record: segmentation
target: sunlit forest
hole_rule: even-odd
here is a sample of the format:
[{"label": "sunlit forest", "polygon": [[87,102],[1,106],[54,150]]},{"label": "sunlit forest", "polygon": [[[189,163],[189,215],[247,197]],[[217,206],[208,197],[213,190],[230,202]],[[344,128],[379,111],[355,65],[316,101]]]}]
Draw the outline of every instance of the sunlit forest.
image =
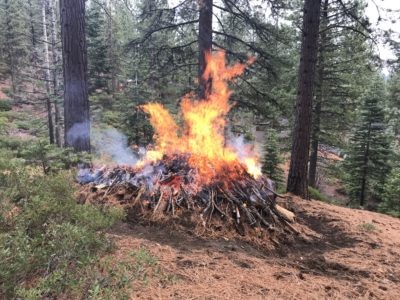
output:
[{"label": "sunlit forest", "polygon": [[400,270],[400,4],[394,0],[9,0],[0,0],[0,299],[328,299],[397,299]]}]

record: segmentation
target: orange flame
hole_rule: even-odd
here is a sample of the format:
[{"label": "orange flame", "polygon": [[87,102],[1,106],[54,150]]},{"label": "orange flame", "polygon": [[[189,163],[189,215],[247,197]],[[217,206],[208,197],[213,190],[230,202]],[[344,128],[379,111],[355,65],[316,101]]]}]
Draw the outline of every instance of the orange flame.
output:
[{"label": "orange flame", "polygon": [[[145,160],[139,163],[142,165],[149,161],[155,161],[161,159],[165,154],[190,153],[189,164],[199,171],[200,179],[203,183],[208,183],[217,175],[234,169],[239,164],[243,164],[248,172],[255,177],[261,176],[260,166],[256,157],[240,158],[233,148],[226,145],[224,130],[226,123],[226,116],[231,107],[228,102],[231,94],[227,82],[245,71],[246,64],[226,65],[224,52],[218,52],[214,54],[206,54],[206,68],[202,78],[206,80],[212,80],[212,90],[205,100],[192,100],[193,94],[186,95],[181,102],[181,111],[185,126],[181,131],[171,115],[161,104],[151,103],[143,106],[143,110],[150,115],[150,121],[156,132],[155,137],[156,145],[154,150],[148,152]],[[253,63],[252,59],[247,63]]]}]

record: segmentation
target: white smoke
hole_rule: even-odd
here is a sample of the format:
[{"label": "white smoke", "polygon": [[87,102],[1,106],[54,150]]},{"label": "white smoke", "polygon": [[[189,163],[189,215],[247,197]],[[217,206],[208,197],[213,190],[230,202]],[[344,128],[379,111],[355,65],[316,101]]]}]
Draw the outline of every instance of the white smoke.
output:
[{"label": "white smoke", "polygon": [[111,160],[117,164],[126,165],[135,165],[139,158],[132,150],[128,145],[128,141],[127,137],[116,129],[111,127],[105,129],[94,129],[92,135],[92,144],[94,148],[94,152],[100,155],[106,156],[110,158]]},{"label": "white smoke", "polygon": [[68,131],[66,135],[67,143],[70,145],[74,145],[79,140],[86,140],[89,138],[90,126],[89,122],[83,122],[79,123],[75,123]]},{"label": "white smoke", "polygon": [[227,140],[227,145],[235,151],[241,161],[243,161],[247,158],[252,157],[260,157],[260,154],[255,144],[254,143],[250,143],[246,141],[243,135],[235,136],[233,134],[229,134]]}]

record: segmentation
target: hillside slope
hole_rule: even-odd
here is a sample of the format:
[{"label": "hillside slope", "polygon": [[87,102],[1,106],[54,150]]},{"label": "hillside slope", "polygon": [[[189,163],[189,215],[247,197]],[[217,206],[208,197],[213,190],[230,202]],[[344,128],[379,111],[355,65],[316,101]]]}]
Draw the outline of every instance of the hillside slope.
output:
[{"label": "hillside slope", "polygon": [[239,241],[224,239],[204,239],[194,236],[189,233],[175,232],[168,228],[153,227],[122,224],[109,235],[115,239],[117,245],[116,260],[121,259],[135,248],[142,247],[146,248],[157,257],[164,270],[176,277],[175,283],[162,286],[151,282],[146,286],[133,288],[132,298],[149,299],[316,299],[328,298],[339,299],[347,298],[398,299],[398,289],[400,285],[400,220],[381,214],[335,206],[317,201],[305,201],[289,196],[286,205],[296,213],[298,222],[295,226],[301,233],[295,242],[289,242],[278,251],[266,252]]}]

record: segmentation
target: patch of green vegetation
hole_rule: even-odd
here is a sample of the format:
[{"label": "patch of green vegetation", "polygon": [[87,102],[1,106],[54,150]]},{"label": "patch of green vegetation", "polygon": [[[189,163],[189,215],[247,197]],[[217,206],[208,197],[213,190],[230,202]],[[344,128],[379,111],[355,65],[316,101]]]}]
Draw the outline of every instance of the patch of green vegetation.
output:
[{"label": "patch of green vegetation", "polygon": [[2,90],[1,91],[9,97],[12,97],[12,89],[8,87],[4,87],[0,89]]},{"label": "patch of green vegetation", "polygon": [[308,187],[310,198],[317,200],[324,201],[324,202],[328,202],[325,196],[318,190],[312,187]]},{"label": "patch of green vegetation", "polygon": [[[48,175],[44,174],[32,157],[38,157],[28,144],[16,144],[14,149],[0,148],[0,262],[0,299],[37,299],[62,297],[68,299],[128,299],[133,283],[146,285],[153,280],[162,285],[171,284],[177,281],[176,276],[164,273],[156,258],[145,248],[134,250],[117,262],[113,254],[115,246],[104,232],[124,217],[124,211],[120,208],[109,208],[101,206],[81,205],[76,203],[75,194],[75,185],[71,171],[61,169]],[[51,149],[45,148],[38,151],[46,156],[50,155]],[[24,155],[21,148],[26,148]]]},{"label": "patch of green vegetation", "polygon": [[395,217],[400,217],[400,168],[394,168],[389,175],[384,187],[383,202],[378,206],[378,211],[388,214]]},{"label": "patch of green vegetation", "polygon": [[312,187],[308,187],[310,198],[313,199],[328,203],[341,206],[342,204],[337,200],[327,196],[322,193],[317,189]]},{"label": "patch of green vegetation", "polygon": [[[104,231],[124,216],[121,209],[90,206],[77,204],[74,195],[74,185],[70,172],[60,172],[51,176],[46,176],[36,171],[34,167],[25,166],[21,160],[12,156],[12,152],[1,149],[0,162],[0,259],[0,296],[8,299],[16,297],[27,299],[51,298],[62,293],[68,288],[78,282],[77,271],[90,265],[94,262],[99,254],[112,250],[110,241],[105,238]],[[14,208],[15,214],[10,214],[10,208]]]},{"label": "patch of green vegetation", "polygon": [[361,231],[368,232],[374,232],[376,229],[375,225],[371,223],[361,223],[363,224],[359,224],[358,227]]},{"label": "patch of green vegetation", "polygon": [[0,136],[0,149],[6,149],[12,154],[13,158],[18,159],[28,166],[33,166],[40,167],[43,173],[57,172],[61,170],[65,170],[76,166],[81,163],[89,163],[91,158],[88,153],[76,153],[70,148],[60,148],[55,145],[51,145],[47,140],[40,139],[24,140],[7,136]]},{"label": "patch of green vegetation", "polygon": [[129,295],[132,289],[133,284],[137,284],[146,286],[152,280],[156,280],[158,284],[172,284],[177,281],[176,276],[165,275],[158,263],[156,258],[150,254],[148,250],[143,248],[134,251],[129,255],[116,262],[114,257],[109,254],[102,258],[95,261],[85,268],[79,269],[78,281],[70,280],[71,284],[67,294],[71,298],[79,298],[96,299],[129,299]]},{"label": "patch of green vegetation", "polygon": [[7,100],[0,100],[0,112],[9,111],[12,109],[12,105],[11,101]]}]

